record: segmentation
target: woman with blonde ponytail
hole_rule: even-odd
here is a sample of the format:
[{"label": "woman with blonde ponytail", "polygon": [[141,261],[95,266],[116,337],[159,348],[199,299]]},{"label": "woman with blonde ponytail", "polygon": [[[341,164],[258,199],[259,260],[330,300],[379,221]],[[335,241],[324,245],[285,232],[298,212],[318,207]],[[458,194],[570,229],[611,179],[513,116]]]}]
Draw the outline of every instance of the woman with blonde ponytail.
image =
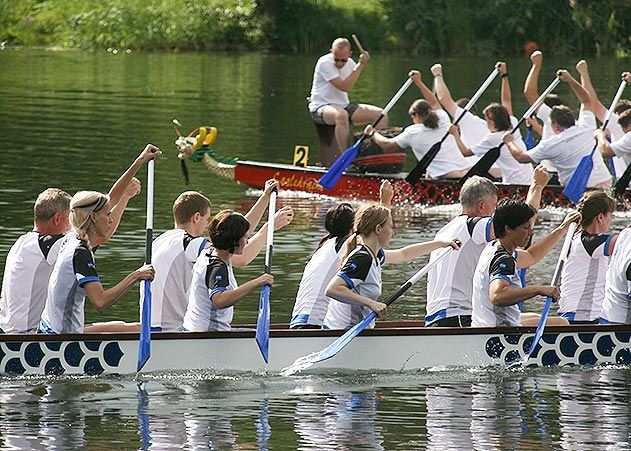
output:
[{"label": "woman with blonde ponytail", "polygon": [[359,322],[372,310],[380,315],[386,312],[386,304],[377,300],[381,294],[381,267],[385,264],[408,262],[441,247],[452,247],[458,250],[458,244],[454,241],[435,240],[430,242],[413,244],[396,250],[386,250],[394,233],[393,222],[390,209],[383,205],[369,205],[359,210],[356,215],[354,235],[349,239],[346,254],[342,260],[342,268],[327,286],[326,295],[332,298],[324,322],[324,328],[335,329],[343,329],[351,327]]},{"label": "woman with blonde ponytail", "polygon": [[607,269],[618,238],[618,234],[609,234],[613,215],[616,207],[615,201],[603,191],[594,190],[586,193],[580,201],[577,209],[581,214],[580,229],[572,241],[567,262],[563,266],[561,283],[558,314],[572,323],[598,323],[601,315],[603,301],[605,297],[605,285]]},{"label": "woman with blonde ponytail", "polygon": [[119,321],[100,323],[84,327],[84,310],[86,295],[97,311],[102,312],[115,303],[139,280],[154,279],[154,268],[150,265],[145,265],[130,274],[112,288],[105,290],[101,284],[99,275],[96,270],[93,251],[99,246],[109,241],[115,224],[112,218],[112,210],[109,196],[95,191],[80,191],[74,195],[70,203],[70,223],[73,229],[63,240],[60,252],[49,282],[46,304],[42,316],[39,328],[42,333],[67,333],[96,332],[130,332],[139,330],[139,323],[124,323]]}]

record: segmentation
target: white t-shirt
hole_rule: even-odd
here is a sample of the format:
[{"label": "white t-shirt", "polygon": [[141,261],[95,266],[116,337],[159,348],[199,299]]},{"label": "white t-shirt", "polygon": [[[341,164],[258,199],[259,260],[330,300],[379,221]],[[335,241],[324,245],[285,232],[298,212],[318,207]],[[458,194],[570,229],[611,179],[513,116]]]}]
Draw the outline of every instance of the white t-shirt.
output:
[{"label": "white t-shirt", "polygon": [[[189,290],[193,274],[193,266],[199,255],[208,245],[208,240],[204,237],[193,237],[182,229],[174,229],[165,232],[156,238],[152,244],[152,263],[155,270],[155,277],[152,283],[152,298],[151,321],[152,328],[160,328],[164,331],[176,331],[182,325],[182,321],[187,308]],[[140,289],[140,303],[141,313],[144,297],[144,288],[142,283]]]},{"label": "white t-shirt", "polygon": [[326,288],[331,279],[336,275],[339,269],[340,260],[346,248],[344,244],[337,247],[337,238],[330,238],[317,249],[305,267],[299,286],[291,318],[290,326],[303,325],[307,324],[321,326],[325,316],[331,299],[325,295]]},{"label": "white t-shirt", "polygon": [[472,327],[521,326],[521,313],[517,304],[508,306],[497,306],[491,303],[489,290],[491,282],[496,279],[506,280],[511,286],[520,288],[524,287],[517,271],[516,256],[510,255],[498,240],[491,245],[485,248],[482,253],[475,271],[473,282],[473,298]]},{"label": "white t-shirt", "polygon": [[631,324],[631,228],[627,228],[622,230],[616,242],[615,248],[610,261],[606,276],[605,291],[605,298],[603,302],[602,309],[601,318],[611,323]]},{"label": "white t-shirt", "polygon": [[[502,175],[502,183],[511,184],[515,184],[530,185],[533,172],[532,164],[528,163],[520,163],[513,157],[509,150],[503,146],[500,150],[500,155],[496,163],[500,170]],[[502,143],[503,137],[506,131],[499,131],[495,132],[488,132],[481,141],[474,145],[469,147],[474,154],[481,157],[491,149],[497,147]],[[522,139],[519,130],[516,130],[513,141],[517,147],[525,151],[526,147]],[[516,126],[518,122],[514,116],[510,116],[512,127]]]},{"label": "white t-shirt", "polygon": [[[589,111],[582,111],[574,126],[568,128],[548,139],[542,141],[527,153],[536,164],[545,159],[552,160],[558,171],[560,184],[565,186],[569,181],[583,156],[589,155],[595,145],[594,134],[596,127],[595,115]],[[596,152],[593,156],[593,169],[587,183],[588,188],[612,180],[601,156]]]},{"label": "white t-shirt", "polygon": [[349,101],[347,92],[337,89],[330,81],[338,77],[343,80],[349,77],[357,64],[350,58],[340,70],[335,66],[333,54],[329,53],[320,57],[317,62],[315,67],[312,86],[310,96],[309,111],[314,112],[320,107],[328,104],[344,108],[348,105]]},{"label": "white t-shirt", "polygon": [[[618,123],[619,117],[616,113],[612,113],[609,121],[607,127],[611,134],[611,140],[616,141],[620,140],[625,134],[622,128]],[[618,156],[616,153],[616,156],[612,157],[614,164],[615,172],[617,177],[621,176],[629,163],[629,160],[631,160],[631,154],[624,157]]]},{"label": "white t-shirt", "polygon": [[6,259],[0,299],[0,328],[6,333],[32,333],[36,332],[46,300],[48,283],[54,264],[58,257],[63,235],[46,236],[32,230],[19,237],[10,249]]},{"label": "white t-shirt", "polygon": [[570,320],[583,321],[593,321],[600,317],[605,291],[605,281],[607,268],[609,261],[608,249],[612,236],[603,234],[593,235],[583,231],[572,240],[568,258],[563,267],[560,290],[558,314]]},{"label": "white t-shirt", "polygon": [[631,132],[627,132],[617,139],[610,144],[611,147],[616,157],[620,157],[623,161],[623,165],[622,172],[617,173],[618,177],[621,176],[624,171],[629,164],[631,164]]},{"label": "white t-shirt", "polygon": [[193,269],[193,276],[188,305],[183,321],[183,327],[188,331],[230,331],[233,317],[233,306],[222,308],[216,307],[213,302],[213,296],[218,293],[236,289],[238,285],[234,276],[232,264],[225,262],[217,256],[213,256],[210,249],[198,257]]},{"label": "white t-shirt", "polygon": [[[393,138],[401,149],[411,147],[417,159],[420,161],[433,145],[439,142],[447,132],[451,124],[448,114],[443,109],[435,110],[438,117],[438,127],[434,129],[429,128],[422,124],[414,124],[406,127],[402,133]],[[432,178],[439,178],[448,173],[454,171],[465,170],[471,167],[472,163],[464,157],[458,148],[453,136],[449,135],[442,144],[439,151],[434,159],[427,169],[428,174]]]},{"label": "white t-shirt", "polygon": [[[461,242],[461,249],[457,252],[452,252],[441,260],[438,264],[429,271],[427,285],[427,297],[425,325],[446,318],[461,315],[471,315],[472,281],[476,265],[483,250],[491,239],[492,217],[469,217],[465,215],[460,215],[441,228],[435,236],[435,240],[450,240],[457,236]],[[442,254],[442,250],[435,250],[430,255],[430,263]]]},{"label": "white t-shirt", "polygon": [[69,233],[62,239],[59,254],[49,281],[45,306],[41,316],[41,320],[46,329],[50,329],[55,333],[80,333],[84,332],[85,284],[92,282],[99,282],[100,278],[95,267],[94,255],[85,242],[81,241],[74,233]]},{"label": "white t-shirt", "polygon": [[[462,118],[458,124],[460,130],[461,138],[467,147],[470,147],[481,142],[490,131],[485,120],[482,118],[468,111]],[[465,108],[457,107],[455,114],[454,121],[461,115]]]},{"label": "white t-shirt", "polygon": [[[381,248],[375,258],[365,245],[359,245],[349,256],[344,265],[337,275],[344,280],[349,288],[359,294],[376,301],[381,294],[381,268],[385,260],[385,252]],[[372,311],[363,305],[354,303],[346,303],[331,299],[324,321],[324,328],[331,329],[343,329],[350,328],[359,322]],[[375,327],[373,322],[370,327]]]},{"label": "white t-shirt", "polygon": [[[543,126],[541,140],[544,140],[554,136],[554,132],[552,129],[550,118],[551,108],[543,102],[539,107],[536,112],[536,117],[542,120]],[[541,163],[549,172],[557,172],[556,168],[551,160],[542,160]]]}]

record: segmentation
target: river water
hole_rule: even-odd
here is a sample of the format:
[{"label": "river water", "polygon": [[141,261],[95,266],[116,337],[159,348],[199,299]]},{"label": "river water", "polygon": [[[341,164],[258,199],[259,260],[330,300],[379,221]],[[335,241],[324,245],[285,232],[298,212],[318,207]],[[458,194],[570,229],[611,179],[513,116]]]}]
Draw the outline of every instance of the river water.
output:
[{"label": "river water", "polygon": [[[561,369],[495,370],[483,369],[440,369],[404,374],[346,374],[298,376],[213,374],[207,372],[148,375],[147,394],[139,394],[131,378],[0,378],[0,446],[6,449],[339,449],[629,449],[629,367],[585,368]],[[309,145],[315,162],[318,143],[305,107],[316,55],[229,54],[225,53],[155,54],[9,49],[0,51],[0,268],[13,241],[32,226],[32,204],[39,191],[54,185],[73,193],[81,189],[107,190],[148,141],[158,145],[164,152],[156,164],[155,234],[172,227],[171,204],[180,192],[190,188],[204,192],[213,201],[213,213],[227,207],[246,211],[259,194],[229,181],[211,176],[200,163],[189,163],[192,184],[184,186],[174,146],[171,119],[178,118],[187,131],[200,125],[216,126],[220,132],[214,147],[220,153],[245,159],[291,163],[294,145]],[[275,235],[273,269],[276,279],[271,298],[272,322],[288,322],[302,269],[323,233],[323,215],[334,200],[281,193],[278,204],[292,206],[296,212],[294,223]],[[141,195],[132,200],[116,236],[96,254],[97,264],[105,286],[112,286],[142,263],[144,251],[145,198]],[[383,105],[404,81],[408,69],[419,68],[427,78],[432,59],[375,54],[350,98]],[[408,206],[394,209],[396,227],[393,248],[428,239],[459,210],[457,206],[433,208]],[[455,97],[471,95],[495,64],[493,58],[443,59],[446,79]],[[629,61],[602,58],[590,61],[593,81],[605,104],[614,93],[621,70],[628,69]],[[425,281],[420,282],[388,311],[388,319],[415,319],[424,315]],[[87,306],[86,321],[138,318],[137,292],[135,288],[103,315]],[[527,108],[520,93],[530,63],[525,59],[508,60],[515,112],[522,112]],[[384,269],[384,293],[391,293],[427,260]],[[256,320],[258,292],[244,299],[235,307],[235,323],[245,323]],[[555,252],[528,272],[531,284],[549,282],[556,260]],[[407,106],[420,95],[411,89],[391,112],[391,124],[407,125]],[[572,67],[577,58],[546,59],[540,85],[545,87],[558,67]],[[543,210],[536,233],[540,237],[563,218],[564,211]],[[263,272],[263,255],[235,275],[242,282]],[[499,82],[480,99],[480,106],[499,99]],[[615,230],[626,226],[629,215],[621,213],[614,221]],[[544,300],[532,299],[526,309],[540,311]],[[573,106],[577,104],[563,85],[558,92]],[[147,174],[143,167],[138,177],[144,182]]]}]

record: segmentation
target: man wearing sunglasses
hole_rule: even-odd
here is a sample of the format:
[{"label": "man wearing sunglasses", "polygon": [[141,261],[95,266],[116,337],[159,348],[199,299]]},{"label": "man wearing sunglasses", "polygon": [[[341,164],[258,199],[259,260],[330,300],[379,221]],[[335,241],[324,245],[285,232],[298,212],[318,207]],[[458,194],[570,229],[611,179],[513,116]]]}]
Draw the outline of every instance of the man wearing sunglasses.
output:
[{"label": "man wearing sunglasses", "polygon": [[[349,125],[350,121],[355,125],[363,125],[373,122],[382,113],[382,109],[373,105],[352,103],[348,100],[348,93],[358,79],[370,59],[368,52],[361,52],[358,63],[355,63],[351,57],[351,50],[349,41],[344,38],[337,38],[333,43],[329,53],[320,57],[315,66],[309,106],[309,111],[313,121],[317,124],[335,125],[335,138],[339,148],[329,155],[320,155],[320,161],[329,167],[348,145],[350,132]],[[386,115],[380,122],[379,127],[386,127],[388,120]]]}]

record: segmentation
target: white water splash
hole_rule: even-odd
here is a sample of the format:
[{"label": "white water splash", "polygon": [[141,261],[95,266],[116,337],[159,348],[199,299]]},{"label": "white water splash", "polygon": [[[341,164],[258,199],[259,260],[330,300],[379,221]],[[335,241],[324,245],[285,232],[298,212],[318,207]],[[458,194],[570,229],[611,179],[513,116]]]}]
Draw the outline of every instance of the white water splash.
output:
[{"label": "white water splash", "polygon": [[290,376],[296,373],[301,372],[313,366],[316,361],[321,351],[317,351],[307,355],[297,358],[290,366],[286,367],[281,370],[280,374],[285,377]]}]

